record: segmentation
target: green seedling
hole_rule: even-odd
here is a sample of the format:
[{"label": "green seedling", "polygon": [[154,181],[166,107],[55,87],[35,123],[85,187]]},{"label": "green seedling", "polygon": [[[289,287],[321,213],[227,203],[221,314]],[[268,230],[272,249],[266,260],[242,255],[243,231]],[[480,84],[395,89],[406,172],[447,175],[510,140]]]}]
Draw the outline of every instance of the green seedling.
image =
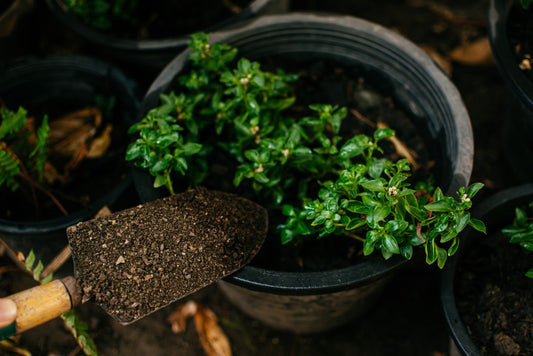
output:
[{"label": "green seedling", "polygon": [[[518,244],[526,250],[530,252],[533,251],[533,219],[532,215],[528,216],[526,210],[522,208],[517,207],[515,210],[515,218],[513,224],[502,229],[503,234],[510,238],[509,243]],[[533,278],[533,267],[524,274],[529,278]],[[529,207],[533,212],[533,203],[529,203]]]}]

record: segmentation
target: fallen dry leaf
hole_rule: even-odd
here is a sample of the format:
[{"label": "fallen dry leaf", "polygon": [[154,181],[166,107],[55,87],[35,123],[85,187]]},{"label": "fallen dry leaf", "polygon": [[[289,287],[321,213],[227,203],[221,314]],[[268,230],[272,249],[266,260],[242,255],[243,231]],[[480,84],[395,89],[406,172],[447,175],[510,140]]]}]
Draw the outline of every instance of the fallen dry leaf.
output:
[{"label": "fallen dry leaf", "polygon": [[216,316],[209,308],[199,306],[197,312],[194,316],[195,325],[199,336],[200,341],[204,350],[208,356],[232,356],[231,347],[228,338],[218,324]]},{"label": "fallen dry leaf", "polygon": [[[414,170],[418,170],[419,166],[416,160],[418,156],[415,151],[410,149],[399,139],[395,136],[393,136],[387,139],[392,142],[398,155],[407,159]],[[378,129],[387,128],[389,127],[383,122],[378,122],[377,125]]]},{"label": "fallen dry leaf", "polygon": [[484,66],[493,65],[494,61],[490,45],[489,39],[485,37],[472,42],[470,42],[459,46],[452,50],[449,54],[449,58],[454,61],[462,64],[474,66]]},{"label": "fallen dry leaf", "polygon": [[89,158],[98,158],[103,156],[107,151],[111,143],[111,137],[112,125],[108,123],[100,136],[95,138],[91,143],[88,151],[86,157]]},{"label": "fallen dry leaf", "polygon": [[193,301],[190,301],[180,306],[172,313],[171,313],[167,319],[171,326],[172,331],[177,334],[185,330],[186,328],[186,323],[188,318],[192,317],[196,314],[198,307],[197,303]]},{"label": "fallen dry leaf", "polygon": [[94,218],[102,217],[111,215],[113,213],[107,205],[104,205],[94,216]]},{"label": "fallen dry leaf", "polygon": [[425,45],[420,45],[420,49],[421,48],[435,61],[448,77],[451,77],[452,73],[452,65],[450,61],[439,53],[433,48],[429,46]]},{"label": "fallen dry leaf", "polygon": [[201,345],[208,356],[232,356],[231,346],[228,339],[224,332],[219,325],[216,316],[212,310],[193,301],[189,301],[179,307],[166,319],[170,322],[173,333],[179,333],[185,330],[188,317],[194,317],[194,321]]}]

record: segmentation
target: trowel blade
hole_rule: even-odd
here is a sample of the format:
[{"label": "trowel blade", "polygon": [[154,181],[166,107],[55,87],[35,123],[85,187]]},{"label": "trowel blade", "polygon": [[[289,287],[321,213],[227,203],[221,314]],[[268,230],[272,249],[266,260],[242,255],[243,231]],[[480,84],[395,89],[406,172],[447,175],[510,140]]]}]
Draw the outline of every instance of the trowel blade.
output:
[{"label": "trowel blade", "polygon": [[246,199],[227,193],[197,189],[160,199],[103,217],[80,223],[68,228],[67,232],[73,256],[75,277],[80,287],[83,301],[91,300],[99,305],[121,323],[126,324],[133,322],[238,270],[251,261],[263,244],[267,230],[267,213],[262,207]]}]

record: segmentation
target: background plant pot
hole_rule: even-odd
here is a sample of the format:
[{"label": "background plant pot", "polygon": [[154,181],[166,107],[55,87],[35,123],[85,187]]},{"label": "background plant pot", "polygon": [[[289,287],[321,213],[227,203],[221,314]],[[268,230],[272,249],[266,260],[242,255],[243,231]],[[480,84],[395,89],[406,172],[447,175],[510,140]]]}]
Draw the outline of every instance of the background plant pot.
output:
[{"label": "background plant pot", "polygon": [[531,181],[533,177],[533,144],[530,138],[533,128],[533,83],[519,67],[519,61],[515,55],[513,46],[510,42],[508,34],[508,24],[513,6],[520,6],[518,1],[508,0],[491,0],[489,11],[489,37],[493,54],[499,70],[511,93],[505,98],[506,104],[505,122],[502,139],[502,147],[506,158],[510,164],[516,177],[524,183]]},{"label": "background plant pot", "polygon": [[8,108],[15,110],[20,106],[26,107],[30,114],[39,118],[46,114],[53,118],[52,113],[46,110],[67,110],[55,113],[60,115],[95,104],[95,96],[99,95],[107,97],[112,96],[116,99],[111,123],[113,127],[111,145],[104,157],[91,162],[90,170],[84,182],[75,184],[100,184],[93,191],[89,205],[69,211],[69,215],[53,217],[37,221],[17,221],[0,219],[0,236],[15,249],[27,253],[31,248],[35,248],[37,254],[46,261],[51,258],[67,244],[65,228],[77,222],[91,218],[102,206],[117,203],[127,189],[132,189],[131,177],[125,165],[116,164],[123,161],[123,156],[127,142],[125,131],[120,132],[120,127],[127,128],[133,122],[139,106],[139,100],[136,91],[136,84],[126,77],[117,69],[101,61],[86,57],[66,55],[57,55],[43,58],[21,58],[10,64],[0,76],[0,98]]},{"label": "background plant pot", "polygon": [[[447,193],[453,193],[462,185],[466,185],[471,174],[473,154],[473,137],[468,115],[457,90],[424,52],[402,37],[373,23],[351,17],[293,13],[275,16],[266,16],[248,22],[232,30],[213,34],[212,41],[226,42],[237,47],[240,55],[255,60],[274,55],[294,62],[324,59],[359,68],[389,93],[427,135],[429,143],[437,149],[436,179]],[[220,282],[220,287],[233,303],[252,316],[273,327],[300,333],[320,332],[339,325],[359,315],[377,300],[380,292],[391,272],[405,262],[400,258],[383,261],[380,257],[374,256],[360,263],[347,268],[317,273],[290,273],[249,266]],[[188,50],[174,59],[161,73],[152,85],[142,103],[141,114],[159,104],[159,94],[170,90],[176,77],[185,66]],[[133,172],[135,184],[142,200],[146,201],[165,195],[165,191],[152,189],[152,177],[137,170]]]},{"label": "background plant pot", "polygon": [[471,338],[466,326],[463,322],[457,307],[456,294],[456,282],[458,278],[457,271],[465,254],[493,233],[504,227],[512,224],[514,217],[514,211],[517,206],[525,206],[533,200],[533,184],[526,184],[504,190],[481,202],[474,210],[472,214],[486,223],[488,236],[485,236],[468,228],[463,234],[463,246],[456,255],[449,259],[446,268],[442,271],[441,286],[441,301],[445,319],[452,338],[450,355],[482,355],[481,351]]},{"label": "background plant pot", "polygon": [[[185,49],[189,40],[188,34],[180,33],[161,39],[138,40],[117,38],[98,31],[86,25],[70,12],[62,0],[46,0],[47,6],[53,15],[63,24],[83,39],[96,50],[135,69],[138,75],[138,71],[145,72],[150,79],[181,51]],[[218,23],[214,23],[203,31],[210,32],[218,30],[224,27],[233,25],[238,21],[257,16],[261,14],[285,12],[288,8],[288,0],[252,0],[242,11]],[[209,9],[202,9],[208,12]]]}]

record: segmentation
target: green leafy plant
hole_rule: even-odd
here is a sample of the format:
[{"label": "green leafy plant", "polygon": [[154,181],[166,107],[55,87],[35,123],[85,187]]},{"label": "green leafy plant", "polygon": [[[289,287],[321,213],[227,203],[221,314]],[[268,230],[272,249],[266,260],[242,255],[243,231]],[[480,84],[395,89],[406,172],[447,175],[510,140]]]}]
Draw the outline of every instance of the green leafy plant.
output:
[{"label": "green leafy plant", "polygon": [[[503,234],[510,238],[509,243],[518,244],[522,247],[527,251],[533,251],[533,214],[529,216],[528,215],[525,209],[517,207],[515,210],[515,218],[513,224],[502,229]],[[533,278],[533,268],[532,268],[524,274],[529,278]],[[529,208],[533,210],[533,203],[529,203]]]},{"label": "green leafy plant", "polygon": [[[89,356],[94,356],[98,355],[97,349],[95,343],[88,333],[88,329],[87,324],[78,317],[72,309],[70,311],[60,316],[64,322],[65,327],[70,330],[76,341],[85,354]],[[39,260],[35,265],[36,259],[33,249],[31,250],[26,257],[22,256],[22,259],[26,268],[32,275],[35,281],[41,284],[49,283],[53,278],[52,272],[43,278],[42,278],[41,274],[43,270],[43,263]]]},{"label": "green leafy plant", "polygon": [[111,27],[114,20],[120,20],[129,23],[135,23],[133,16],[138,7],[138,0],[63,0],[66,6],[74,13],[78,16],[88,25],[96,29],[103,30],[107,30]]},{"label": "green leafy plant", "polygon": [[[4,107],[0,108],[0,115],[2,119],[0,126],[0,187],[7,186],[10,190],[15,191],[20,187],[20,180],[27,181],[36,177],[38,182],[43,180],[44,167],[46,160],[46,145],[48,136],[50,131],[47,117],[45,116],[40,127],[35,131],[28,127],[27,112],[24,108],[20,108],[16,111],[12,111]],[[35,140],[29,140],[30,136],[35,136]]]},{"label": "green leafy plant", "polygon": [[425,185],[426,189],[411,189],[408,182],[410,167],[406,159],[393,162],[384,157],[379,142],[395,135],[392,129],[377,129],[372,136],[358,135],[346,140],[338,135],[348,110],[325,104],[310,105],[307,117],[293,117],[288,110],[296,101],[291,84],[298,77],[279,70],[275,73],[262,70],[260,64],[244,58],[236,59],[237,49],[218,42],[210,45],[207,34],[199,33],[192,36],[190,43],[189,70],[178,78],[176,91],[161,95],[161,105],[149,111],[145,118],[130,128],[129,133],[139,136],[127,149],[126,159],[147,170],[154,176],[154,188],[165,186],[172,195],[176,176],[186,176],[192,186],[201,184],[207,176],[214,152],[224,151],[236,161],[236,167],[233,182],[236,187],[246,183],[262,198],[265,204],[282,210],[287,219],[280,229],[283,243],[300,243],[306,236],[347,235],[363,241],[365,256],[378,249],[386,259],[397,253],[411,259],[413,246],[424,246],[428,264],[436,261],[441,268],[459,246],[458,234],[468,225],[481,231],[485,230],[483,222],[470,218],[471,199],[483,186],[479,183],[460,189],[458,200],[444,196],[441,189],[427,189],[428,183],[420,182],[417,186]]}]

